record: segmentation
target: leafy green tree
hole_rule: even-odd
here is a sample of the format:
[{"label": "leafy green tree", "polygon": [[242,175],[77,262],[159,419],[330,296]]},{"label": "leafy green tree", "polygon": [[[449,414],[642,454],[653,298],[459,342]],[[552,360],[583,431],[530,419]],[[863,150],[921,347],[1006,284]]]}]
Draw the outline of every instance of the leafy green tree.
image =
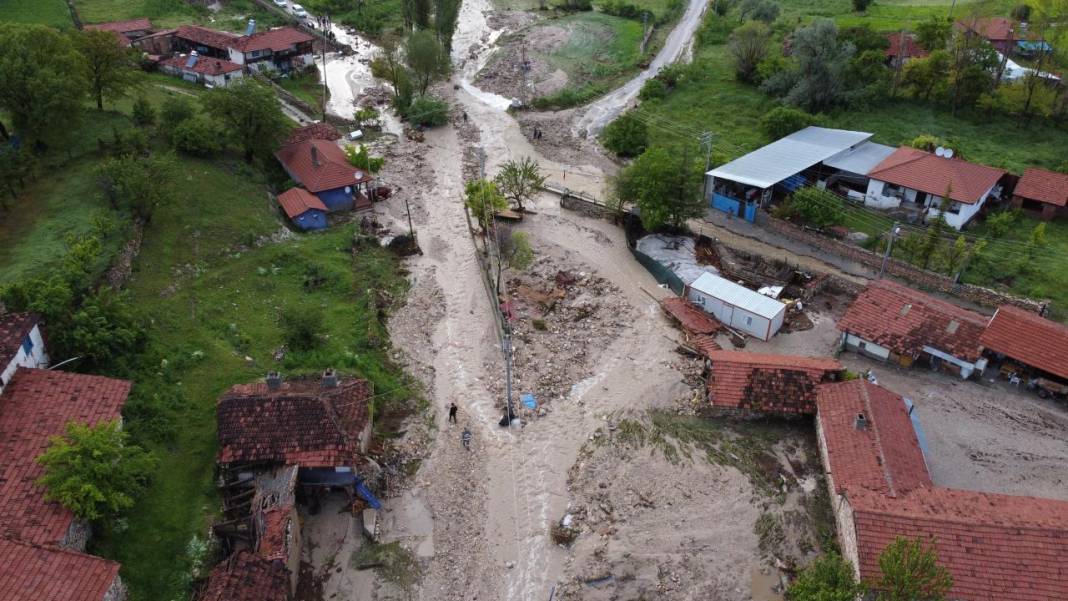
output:
[{"label": "leafy green tree", "polygon": [[530,267],[534,260],[534,252],[530,240],[529,233],[518,231],[511,234],[512,251],[509,256],[509,266],[514,269],[522,271]]},{"label": "leafy green tree", "polygon": [[452,50],[452,39],[455,31],[461,3],[460,0],[434,0],[434,6],[435,10],[434,23],[435,30],[439,41],[444,49],[446,55],[450,54]]},{"label": "leafy green tree", "polygon": [[177,165],[173,158],[166,155],[145,157],[134,155],[125,155],[104,160],[97,169],[98,181],[102,192],[113,208],[129,210],[137,218],[142,220],[146,223],[150,222],[156,209],[172,201],[177,177]]},{"label": "leafy green tree", "polygon": [[639,207],[643,224],[647,229],[654,229],[666,224],[675,227],[682,227],[687,220],[702,215],[705,209],[705,203],[700,194],[700,172],[691,156],[685,152],[671,152],[661,147],[654,147],[647,150],[630,165],[622,170],[615,180],[616,196],[623,202],[631,202]]},{"label": "leafy green tree", "polygon": [[937,50],[945,50],[951,29],[951,24],[949,20],[939,17],[933,16],[929,19],[921,22],[916,25],[916,43],[929,52],[933,52]]},{"label": "leafy green tree", "polygon": [[985,219],[986,225],[991,238],[1001,238],[1008,232],[1016,221],[1019,214],[1017,210],[1002,210],[988,215]]},{"label": "leafy green tree", "polygon": [[944,236],[950,228],[944,216],[952,202],[951,197],[951,188],[948,188],[943,197],[936,216],[932,219],[923,235],[923,241],[919,251],[919,263],[924,270],[929,268],[939,249],[944,240]]},{"label": "leafy green tree", "polygon": [[807,222],[817,227],[826,227],[843,223],[845,218],[845,213],[842,207],[842,200],[832,193],[812,186],[798,189],[791,197],[788,202],[789,208]]},{"label": "leafy green tree", "polygon": [[448,57],[442,45],[431,31],[416,31],[409,35],[405,42],[405,56],[406,62],[412,73],[420,94],[425,95],[430,83],[437,77],[445,73],[447,69]]},{"label": "leafy green tree", "polygon": [[667,85],[660,79],[653,77],[644,82],[639,92],[639,98],[642,100],[652,100],[666,97],[668,93]]},{"label": "leafy green tree", "polygon": [[733,63],[736,78],[745,82],[752,82],[756,78],[758,65],[767,57],[771,31],[767,24],[760,21],[750,21],[736,28],[731,34],[727,45],[727,49]]},{"label": "leafy green tree", "polygon": [[68,136],[82,114],[82,100],[87,89],[85,61],[74,47],[70,37],[46,26],[8,23],[0,23],[0,111],[8,115],[15,131],[28,141],[40,145],[58,142]]},{"label": "leafy green tree", "polygon": [[876,31],[867,25],[860,25],[840,29],[838,37],[840,41],[852,43],[858,54],[871,50],[885,51],[889,47],[890,43],[884,32]]},{"label": "leafy green tree", "polygon": [[513,204],[520,213],[524,210],[523,203],[532,199],[540,190],[545,183],[546,177],[541,173],[539,163],[530,157],[525,157],[518,161],[512,160],[505,162],[494,179],[501,194]]},{"label": "leafy green tree", "polygon": [[133,88],[137,82],[138,71],[136,61],[136,56],[133,51],[119,44],[113,32],[100,30],[85,30],[74,34],[75,46],[84,59],[91,95],[95,100],[98,109],[103,109],[103,98],[114,99],[127,95]]},{"label": "leafy green tree", "polygon": [[604,147],[619,156],[628,158],[640,155],[647,148],[649,142],[647,125],[630,113],[625,113],[608,124],[600,135],[600,140]]},{"label": "leafy green tree", "polygon": [[324,313],[318,308],[303,307],[299,308],[287,307],[280,313],[280,323],[284,340],[289,348],[296,351],[306,351],[314,349],[320,345],[326,332]]},{"label": "leafy green tree", "polygon": [[839,43],[836,24],[830,19],[817,19],[807,26],[799,28],[794,33],[793,53],[797,68],[781,72],[765,81],[762,86],[765,91],[781,97],[784,103],[803,108],[811,112],[817,112],[841,103],[848,99],[850,88],[845,79],[846,70],[855,53],[855,48],[850,42]]},{"label": "leafy green tree", "polygon": [[245,161],[251,163],[257,156],[270,157],[288,129],[289,123],[282,111],[277,97],[270,88],[252,78],[243,78],[225,87],[217,88],[204,95],[202,100],[206,111],[223,125],[230,138],[241,148]]},{"label": "leafy green tree", "polygon": [[123,295],[114,292],[109,288],[103,288],[86,299],[60,330],[52,334],[60,349],[65,349],[68,355],[82,357],[79,367],[95,372],[121,373],[127,358],[133,356],[143,347],[146,337],[142,324]]},{"label": "leafy green tree", "polygon": [[133,507],[136,499],[145,488],[158,463],[154,456],[128,441],[128,435],[121,429],[118,420],[90,426],[73,422],[68,424],[64,435],[52,437],[49,447],[37,460],[44,468],[44,474],[37,482],[46,489],[45,499],[59,503],[70,510],[81,519],[93,522],[105,521],[116,517]]},{"label": "leafy green tree", "polygon": [[819,120],[817,116],[796,108],[779,106],[771,110],[760,118],[760,128],[770,140],[777,140],[807,127],[818,124]]},{"label": "leafy green tree", "polygon": [[952,577],[946,569],[939,565],[935,545],[918,538],[914,539],[899,537],[889,544],[879,556],[880,576],[870,585],[876,592],[876,600],[881,601],[943,601],[954,583]]},{"label": "leafy green tree", "polygon": [[197,114],[196,108],[190,99],[183,95],[178,95],[167,98],[162,104],[159,117],[161,128],[168,133],[172,132],[179,124]]},{"label": "leafy green tree", "polygon": [[1041,222],[1034,227],[1031,232],[1027,244],[1027,250],[1029,258],[1033,258],[1038,250],[1047,246],[1048,242],[1046,234],[1046,222]]},{"label": "leafy green tree", "polygon": [[940,49],[931,51],[929,57],[918,59],[911,59],[904,67],[903,84],[915,96],[927,100],[942,93],[946,84],[946,74],[950,68],[951,58],[947,51]]},{"label": "leafy green tree", "polygon": [[749,19],[757,21],[761,21],[769,24],[775,21],[778,17],[780,13],[780,8],[779,4],[771,0],[743,0],[738,4],[739,18],[739,22]]},{"label": "leafy green tree", "polygon": [[177,150],[193,156],[208,157],[218,154],[222,149],[218,134],[218,126],[209,118],[201,114],[197,114],[180,122],[170,133],[171,140]]},{"label": "leafy green tree", "polygon": [[465,187],[465,204],[469,210],[475,217],[485,232],[492,222],[494,214],[498,211],[507,209],[508,205],[507,199],[500,192],[496,183],[490,180],[479,179],[468,182]]},{"label": "leafy green tree", "polygon": [[863,588],[856,580],[852,566],[836,553],[832,552],[818,558],[798,573],[796,580],[787,589],[787,598],[791,601],[855,601],[863,592]]},{"label": "leafy green tree", "polygon": [[893,71],[887,66],[884,51],[872,49],[855,55],[850,61],[845,73],[847,81],[856,82],[847,95],[853,107],[860,108],[860,106],[877,104],[889,96],[891,89]]},{"label": "leafy green tree", "polygon": [[412,100],[408,108],[404,113],[405,117],[412,123],[428,127],[440,126],[448,122],[448,106],[445,101],[436,97],[429,95],[421,95]]},{"label": "leafy green tree", "polygon": [[951,107],[954,114],[962,107],[973,105],[981,95],[991,89],[994,79],[992,74],[1000,62],[994,49],[987,41],[979,36],[968,34],[962,31],[956,31],[952,37],[949,54],[950,62],[948,89]]},{"label": "leafy green tree", "polygon": [[358,146],[346,146],[344,150],[349,163],[353,166],[373,174],[379,172],[384,165],[385,159],[380,157],[371,157],[366,146],[360,143]]},{"label": "leafy green tree", "polygon": [[157,120],[157,111],[150,101],[145,96],[138,96],[133,103],[132,112],[132,118],[135,124],[140,127],[149,127],[155,125]]},{"label": "leafy green tree", "polygon": [[430,0],[413,0],[413,18],[416,28],[424,30],[429,29],[431,20],[431,4]]}]

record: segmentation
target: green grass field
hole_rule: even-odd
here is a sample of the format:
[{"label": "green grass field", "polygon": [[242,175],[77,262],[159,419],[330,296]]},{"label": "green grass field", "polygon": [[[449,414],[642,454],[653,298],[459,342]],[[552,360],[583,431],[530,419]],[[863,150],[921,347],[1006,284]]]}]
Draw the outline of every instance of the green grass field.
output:
[{"label": "green grass field", "polygon": [[206,8],[181,0],[75,0],[75,5],[83,22],[92,23],[132,19],[143,17],[149,17],[156,27],[173,27],[183,24],[196,23],[223,30],[242,31],[249,18],[255,18],[261,28],[283,24],[285,20],[272,11],[265,10],[250,0],[225,0],[221,1],[222,9],[215,14]]},{"label": "green grass field", "polygon": [[62,0],[0,0],[0,22],[33,23],[43,24],[59,28],[73,28],[73,22],[66,3]]},{"label": "green grass field", "polygon": [[313,107],[321,107],[324,92],[322,83],[319,81],[318,69],[310,69],[311,72],[294,76],[286,77],[281,77],[274,80],[280,86],[308,104]]}]

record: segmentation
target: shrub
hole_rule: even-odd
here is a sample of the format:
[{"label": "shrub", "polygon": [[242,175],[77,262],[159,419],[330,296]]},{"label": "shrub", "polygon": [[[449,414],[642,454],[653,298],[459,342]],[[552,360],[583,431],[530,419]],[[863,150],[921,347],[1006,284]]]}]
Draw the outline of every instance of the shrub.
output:
[{"label": "shrub", "polygon": [[[792,601],[853,601],[863,592],[863,588],[856,582],[852,566],[836,553],[830,553],[817,559],[799,573],[796,580],[788,586],[787,597]],[[850,372],[853,380],[858,375]]]},{"label": "shrub", "polygon": [[648,133],[647,126],[632,114],[627,113],[612,121],[602,132],[600,139],[605,148],[622,157],[635,157],[644,152],[648,145]]},{"label": "shrub", "polygon": [[852,0],[852,5],[855,12],[862,12],[866,11],[867,7],[871,4],[873,0]]},{"label": "shrub", "polygon": [[285,308],[280,315],[280,323],[285,341],[290,349],[300,351],[312,350],[318,346],[325,331],[324,317],[322,311],[316,308]]},{"label": "shrub", "polygon": [[364,170],[374,174],[379,172],[383,166],[385,159],[381,157],[371,157],[366,146],[362,144],[355,146],[346,146],[344,149],[348,162],[353,166]]},{"label": "shrub", "polygon": [[789,209],[793,211],[805,221],[817,227],[826,227],[842,223],[846,217],[841,205],[843,201],[831,192],[813,187],[806,187],[795,192],[788,201]]},{"label": "shrub", "polygon": [[192,102],[184,96],[175,96],[165,100],[162,105],[160,113],[160,124],[164,131],[172,131],[177,125],[193,116],[196,111]]},{"label": "shrub", "polygon": [[659,79],[654,77],[647,80],[643,85],[639,93],[639,98],[642,100],[648,100],[662,98],[666,96],[668,92],[667,87],[664,82]]},{"label": "shrub", "polygon": [[550,537],[554,544],[565,546],[569,546],[578,537],[578,531],[555,522],[550,529]]},{"label": "shrub", "polygon": [[601,11],[610,15],[631,19],[640,18],[643,11],[638,7],[633,4],[628,3],[621,0],[607,0],[599,4]]},{"label": "shrub", "polygon": [[140,96],[133,102],[132,113],[132,119],[135,124],[140,127],[147,127],[155,124],[157,116],[156,111],[152,104],[144,96]]},{"label": "shrub", "polygon": [[171,130],[170,137],[176,149],[189,155],[205,157],[214,155],[221,151],[221,145],[218,134],[218,128],[207,118],[201,115],[196,115],[179,123]]},{"label": "shrub", "polygon": [[552,94],[536,98],[532,103],[535,108],[543,110],[548,109],[564,109],[580,105],[585,103],[597,96],[603,92],[603,87],[598,85],[590,84],[586,84],[580,87],[566,87]]},{"label": "shrub", "polygon": [[444,100],[428,95],[422,95],[415,98],[408,107],[405,112],[405,117],[411,122],[420,125],[430,127],[443,125],[448,122],[448,105]]},{"label": "shrub", "polygon": [[818,117],[799,109],[780,106],[770,111],[763,116],[760,121],[761,130],[772,140],[776,140],[812,125],[818,124]]},{"label": "shrub", "polygon": [[880,576],[871,586],[877,591],[876,597],[877,601],[909,601],[920,599],[927,601],[942,601],[948,591],[952,588],[953,580],[949,572],[937,563],[938,559],[934,544],[922,540],[899,537],[889,544],[879,556]]}]

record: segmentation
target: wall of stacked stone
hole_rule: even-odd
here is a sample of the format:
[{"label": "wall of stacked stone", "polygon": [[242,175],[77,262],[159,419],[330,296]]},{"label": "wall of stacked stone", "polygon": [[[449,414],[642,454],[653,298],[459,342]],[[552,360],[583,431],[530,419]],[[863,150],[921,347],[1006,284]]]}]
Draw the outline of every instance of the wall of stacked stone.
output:
[{"label": "wall of stacked stone", "polygon": [[[992,308],[1005,304],[1009,304],[1044,315],[1048,312],[1048,301],[1042,301],[1021,297],[974,285],[955,282],[947,276],[922,269],[896,259],[889,259],[887,266],[887,273],[902,279],[923,289],[952,295],[977,304]],[[772,231],[792,239],[876,269],[880,268],[883,259],[881,255],[853,245],[802,229],[788,222],[768,216],[764,221],[764,227]]]},{"label": "wall of stacked stone", "polygon": [[611,218],[615,211],[603,205],[571,195],[562,195],[560,199],[560,203],[563,208],[581,213],[587,216],[599,218]]}]

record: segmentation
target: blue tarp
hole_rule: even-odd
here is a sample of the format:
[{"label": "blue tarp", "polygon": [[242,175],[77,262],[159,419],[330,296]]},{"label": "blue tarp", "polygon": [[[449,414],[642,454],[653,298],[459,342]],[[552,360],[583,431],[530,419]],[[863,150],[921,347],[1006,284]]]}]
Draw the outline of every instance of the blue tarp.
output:
[{"label": "blue tarp", "polygon": [[1044,41],[1020,40],[1017,43],[1017,47],[1020,51],[1029,52],[1049,52],[1052,50],[1052,46],[1048,43]]},{"label": "blue tarp", "polygon": [[805,178],[798,173],[779,182],[780,186],[791,192],[793,192],[807,184]]},{"label": "blue tarp", "polygon": [[529,393],[522,393],[521,396],[521,401],[523,405],[530,409],[537,409],[537,404],[533,394]]},{"label": "blue tarp", "polygon": [[357,496],[358,496],[368,502],[371,507],[376,510],[380,510],[382,507],[381,503],[365,485],[361,479],[357,477],[355,480],[355,489]]}]

